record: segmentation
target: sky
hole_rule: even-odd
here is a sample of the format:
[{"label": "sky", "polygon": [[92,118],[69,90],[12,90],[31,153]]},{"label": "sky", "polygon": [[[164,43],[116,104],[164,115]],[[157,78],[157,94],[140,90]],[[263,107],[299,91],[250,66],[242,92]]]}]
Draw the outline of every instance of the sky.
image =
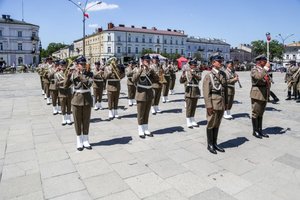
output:
[{"label": "sky", "polygon": [[[154,27],[165,30],[169,28],[179,30],[184,30],[186,35],[199,37],[223,39],[233,47],[256,40],[265,40],[265,34],[270,31],[272,39],[283,40],[277,35],[280,34],[285,38],[291,34],[295,34],[284,41],[286,45],[295,41],[300,41],[300,0],[215,0],[213,1],[205,0],[110,0],[103,0],[101,5],[92,8],[88,11],[89,17],[86,21],[86,34],[92,34],[97,26],[107,30],[107,23],[111,22],[116,25],[121,24],[128,26],[134,25],[137,27],[145,26],[148,28]],[[40,30],[39,35],[42,42],[42,47],[46,48],[49,43],[53,42],[69,44],[82,37],[82,14],[77,7],[67,0],[23,0],[24,16],[24,21],[35,24],[40,26]],[[0,14],[10,14],[12,19],[22,20],[22,0],[0,0]],[[73,0],[78,3],[86,0]],[[91,4],[95,0],[89,0]]]}]

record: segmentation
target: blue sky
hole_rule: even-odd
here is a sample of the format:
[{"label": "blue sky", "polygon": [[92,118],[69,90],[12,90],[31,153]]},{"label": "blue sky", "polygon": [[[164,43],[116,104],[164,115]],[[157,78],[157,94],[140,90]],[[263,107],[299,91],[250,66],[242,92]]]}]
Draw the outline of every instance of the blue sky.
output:
[{"label": "blue sky", "polygon": [[[127,26],[134,25],[138,27],[145,26],[150,28],[155,26],[159,29],[165,29],[170,28],[172,29],[185,30],[186,35],[195,36],[225,39],[231,46],[236,46],[242,43],[249,43],[254,40],[261,39],[265,39],[265,33],[270,32],[274,39],[280,39],[274,36],[280,33],[284,36],[291,34],[296,34],[285,41],[288,43],[300,40],[300,0],[215,0],[213,1],[205,0],[111,0],[103,0],[106,6],[112,6],[118,8],[110,9],[103,9],[89,12],[90,17],[86,22],[86,34],[92,33],[95,29],[88,26],[101,26],[106,30],[108,22],[112,22],[116,25],[123,24]],[[67,0],[23,0],[24,4],[24,18],[26,22],[33,23],[40,26],[40,36],[43,48],[46,48],[50,42],[59,42],[68,44],[82,36],[82,16],[78,9]],[[22,0],[0,0],[0,14],[9,14],[15,19],[22,20]],[[77,2],[81,0],[73,0]]]}]

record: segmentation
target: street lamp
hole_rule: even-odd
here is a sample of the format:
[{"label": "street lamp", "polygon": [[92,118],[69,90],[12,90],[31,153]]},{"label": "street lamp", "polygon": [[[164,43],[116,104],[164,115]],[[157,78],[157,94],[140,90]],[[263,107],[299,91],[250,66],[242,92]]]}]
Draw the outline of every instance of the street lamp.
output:
[{"label": "street lamp", "polygon": [[283,41],[282,42],[284,48],[285,41],[289,38],[295,34],[290,34],[285,37],[282,36],[282,34],[278,34],[278,35],[275,36],[277,37],[281,37],[279,38]]},{"label": "street lamp", "polygon": [[80,9],[81,13],[82,11],[83,21],[83,56],[85,56],[85,20],[87,19],[85,19],[87,15],[87,11],[93,7],[102,3],[103,2],[98,1],[88,7],[87,6],[88,0],[86,0],[84,5],[82,7],[80,1],[78,4],[76,3],[72,0],[67,0],[70,2]]}]

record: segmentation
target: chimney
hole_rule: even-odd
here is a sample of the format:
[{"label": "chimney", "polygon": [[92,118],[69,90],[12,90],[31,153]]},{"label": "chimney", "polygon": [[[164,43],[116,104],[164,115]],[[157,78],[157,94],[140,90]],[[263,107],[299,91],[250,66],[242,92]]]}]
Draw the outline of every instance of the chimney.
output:
[{"label": "chimney", "polygon": [[101,26],[99,29],[98,27],[98,33],[102,32],[103,30]]},{"label": "chimney", "polygon": [[157,28],[156,27],[152,27],[152,30],[157,30]]},{"label": "chimney", "polygon": [[125,25],[123,24],[119,24],[119,27],[125,27]]},{"label": "chimney", "polygon": [[10,19],[10,15],[6,15],[7,19]]},{"label": "chimney", "polygon": [[147,27],[143,26],[142,29],[147,29]]},{"label": "chimney", "polygon": [[3,14],[2,17],[2,19],[6,19],[7,17],[8,16]]},{"label": "chimney", "polygon": [[167,29],[167,31],[171,31],[171,29]]},{"label": "chimney", "polygon": [[176,32],[178,31],[174,29],[173,31]]},{"label": "chimney", "polygon": [[108,22],[108,29],[110,29],[114,28],[114,24],[110,22],[109,24]]},{"label": "chimney", "polygon": [[131,25],[131,28],[135,28],[135,26],[133,25]]}]

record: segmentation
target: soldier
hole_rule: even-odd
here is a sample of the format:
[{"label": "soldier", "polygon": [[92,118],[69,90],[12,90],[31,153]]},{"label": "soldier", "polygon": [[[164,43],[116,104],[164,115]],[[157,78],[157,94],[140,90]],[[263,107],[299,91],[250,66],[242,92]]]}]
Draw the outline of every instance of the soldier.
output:
[{"label": "soldier", "polygon": [[79,56],[76,60],[76,65],[75,70],[69,72],[65,80],[64,85],[65,88],[69,88],[73,83],[74,89],[74,94],[71,102],[74,119],[75,130],[77,137],[77,151],[81,151],[85,148],[91,150],[92,148],[89,142],[88,136],[89,132],[90,119],[91,113],[91,109],[93,105],[93,100],[91,95],[90,88],[93,82],[93,73],[86,71],[86,60],[83,56]]},{"label": "soldier", "polygon": [[47,105],[50,105],[51,104],[50,99],[50,92],[49,88],[50,84],[50,80],[48,76],[49,72],[49,69],[53,67],[53,61],[52,57],[48,57],[46,60],[46,62],[47,62],[42,74],[44,86],[45,95],[45,99],[47,99]]},{"label": "soldier", "polygon": [[297,87],[298,97],[296,101],[298,103],[300,103],[300,63],[298,63],[298,66],[299,68],[295,77],[297,78],[295,78],[297,81]]},{"label": "soldier", "polygon": [[158,82],[159,78],[157,74],[154,70],[154,69],[150,67],[150,56],[146,55],[142,57],[142,64],[139,68],[135,68],[134,73],[132,79],[134,83],[136,83],[137,87],[136,96],[135,96],[137,103],[137,111],[138,129],[138,133],[140,138],[144,139],[145,137],[146,136],[153,137],[153,134],[149,131],[148,124],[149,114],[152,103],[152,101],[154,97],[154,91],[152,90],[153,84]]},{"label": "soldier", "polygon": [[217,154],[217,151],[225,152],[225,150],[218,146],[217,143],[218,134],[225,107],[227,103],[227,89],[226,74],[220,70],[222,66],[223,57],[219,55],[215,55],[210,58],[212,65],[212,70],[208,73],[206,75],[203,81],[203,91],[205,104],[207,111],[207,141],[208,145],[207,149],[213,154]]},{"label": "soldier", "polygon": [[111,120],[115,118],[120,119],[119,115],[118,114],[118,105],[121,87],[120,83],[121,79],[125,77],[125,72],[120,70],[121,69],[120,65],[117,65],[117,60],[114,56],[108,60],[107,64],[108,64],[105,70],[104,76],[107,81],[108,103],[109,115],[109,119]]},{"label": "soldier", "polygon": [[187,61],[182,67],[182,71],[188,70],[189,68],[189,62],[193,60],[192,59],[191,57],[187,57]]},{"label": "soldier", "polygon": [[226,76],[227,84],[228,104],[224,113],[223,117],[226,119],[233,119],[233,118],[230,112],[231,109],[233,104],[235,92],[235,84],[239,79],[238,75],[235,72],[234,67],[233,63],[234,64],[232,60],[230,60],[226,62],[226,68],[224,72],[225,72]]},{"label": "soldier", "polygon": [[190,61],[189,66],[190,66],[188,70],[183,71],[182,75],[180,78],[180,83],[185,84],[185,92],[186,110],[186,115],[187,127],[190,128],[197,127],[199,126],[196,122],[194,117],[197,106],[198,98],[199,98],[201,94],[200,95],[199,83],[201,79],[201,72],[198,67],[197,61]]},{"label": "soldier", "polygon": [[169,102],[168,95],[170,87],[171,71],[171,67],[172,67],[169,63],[167,59],[164,64],[162,66],[164,73],[164,80],[165,80],[162,85],[162,102],[164,103]]},{"label": "soldier", "polygon": [[67,124],[70,125],[72,124],[71,117],[71,105],[72,95],[71,88],[69,87],[65,88],[64,86],[64,82],[66,78],[67,73],[71,70],[70,68],[66,69],[66,64],[67,64],[65,60],[60,60],[59,63],[58,71],[56,72],[54,76],[57,83],[58,89],[58,93],[59,101],[61,105],[62,115],[62,123],[61,123],[63,126]]},{"label": "soldier", "polygon": [[174,95],[175,93],[174,89],[176,80],[176,73],[178,70],[177,66],[175,65],[173,64],[175,63],[169,62],[169,65],[171,65],[170,70],[170,85],[169,89],[170,89],[169,93],[170,95]]},{"label": "soldier", "polygon": [[162,85],[164,76],[163,74],[163,70],[159,63],[159,57],[157,56],[153,56],[152,60],[152,64],[150,66],[151,69],[155,71],[155,72],[159,77],[159,82],[153,82],[152,89],[153,87],[154,97],[152,103],[151,111],[154,116],[157,113],[161,113],[161,111],[158,106],[159,104],[160,99],[162,90]]},{"label": "soldier", "polygon": [[39,64],[36,70],[37,70],[38,75],[39,73],[41,85],[42,95],[45,95],[44,86],[43,80],[43,76],[41,75],[43,75],[43,71],[46,64],[46,60],[45,58],[42,59],[42,63]]},{"label": "soldier", "polygon": [[61,114],[60,101],[59,103],[58,93],[58,89],[57,82],[55,80],[54,74],[57,72],[59,64],[59,61],[57,60],[54,65],[50,68],[49,69],[48,77],[50,81],[50,83],[49,88],[52,100],[53,110],[53,115],[60,114]]},{"label": "soldier", "polygon": [[261,139],[264,137],[268,138],[269,136],[268,135],[263,133],[262,130],[262,126],[263,116],[268,99],[269,95],[270,87],[270,82],[269,77],[267,73],[270,69],[270,64],[267,60],[266,56],[262,55],[255,57],[256,64],[257,65],[252,68],[251,72],[252,86],[250,94],[252,107],[252,116],[253,136],[254,136]]},{"label": "soldier", "polygon": [[101,104],[102,100],[103,93],[104,77],[104,66],[102,66],[101,67],[100,62],[95,62],[95,68],[93,72],[94,76],[93,88],[94,98],[95,105],[94,106],[94,110],[101,110],[103,109]]},{"label": "soldier", "polygon": [[135,98],[134,100],[136,92],[136,87],[132,79],[133,74],[137,64],[135,61],[130,61],[129,64],[126,69],[127,82],[128,92],[128,105],[131,106],[136,105]]},{"label": "soldier", "polygon": [[293,75],[298,71],[299,67],[296,66],[296,61],[293,61],[293,60],[289,62],[289,68],[288,66],[285,78],[285,82],[289,83],[288,84],[288,98],[285,100],[291,100],[292,98],[291,99],[292,93],[292,88],[293,90],[293,95],[295,98],[296,100],[297,95],[296,82],[295,77]]}]

